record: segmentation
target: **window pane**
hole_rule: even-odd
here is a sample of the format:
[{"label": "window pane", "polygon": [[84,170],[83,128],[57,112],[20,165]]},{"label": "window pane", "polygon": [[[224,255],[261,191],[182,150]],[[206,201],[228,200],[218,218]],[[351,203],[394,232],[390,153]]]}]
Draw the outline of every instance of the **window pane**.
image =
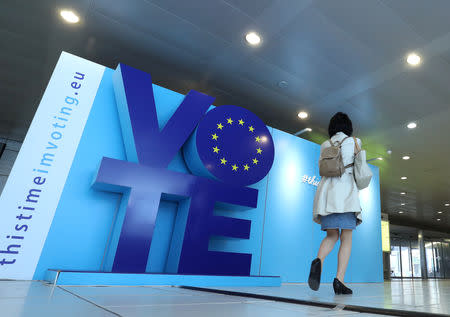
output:
[{"label": "window pane", "polygon": [[439,277],[443,278],[444,276],[442,261],[442,253],[441,242],[433,242],[433,253],[434,257],[435,273],[435,277]]},{"label": "window pane", "polygon": [[428,278],[435,277],[434,272],[434,261],[432,243],[430,242],[425,242],[426,263],[427,265],[427,274]]},{"label": "window pane", "polygon": [[401,248],[402,266],[402,277],[412,277],[411,259],[410,254],[410,250],[409,241],[403,241],[402,244]]},{"label": "window pane", "polygon": [[420,251],[419,247],[418,240],[412,240],[411,243],[411,253],[412,261],[413,277],[421,277],[421,268],[420,255]]},{"label": "window pane", "polygon": [[391,245],[390,263],[391,269],[391,277],[401,277],[400,257],[400,250],[399,246],[397,246]]},{"label": "window pane", "polygon": [[420,250],[415,248],[413,249],[411,249],[412,260],[413,270],[413,276],[416,277],[421,277],[421,269],[420,254]]},{"label": "window pane", "polygon": [[442,243],[443,253],[443,262],[445,269],[445,278],[449,279],[450,277],[450,245],[449,240],[445,240],[449,242]]}]

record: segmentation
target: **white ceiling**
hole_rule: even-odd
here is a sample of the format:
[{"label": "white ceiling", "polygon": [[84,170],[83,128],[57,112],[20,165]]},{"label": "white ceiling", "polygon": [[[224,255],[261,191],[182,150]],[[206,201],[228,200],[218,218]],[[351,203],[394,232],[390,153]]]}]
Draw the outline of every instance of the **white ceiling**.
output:
[{"label": "white ceiling", "polygon": [[[442,206],[450,198],[450,138],[450,89],[450,1],[446,0],[373,0],[369,1],[353,0],[129,0],[43,0],[37,1],[1,0],[0,8],[0,136],[22,140],[60,52],[64,50],[113,68],[119,62],[126,63],[151,73],[156,83],[183,93],[193,88],[216,97],[215,105],[234,104],[249,108],[275,128],[293,133],[307,126],[315,131],[305,137],[317,142],[324,139],[329,118],[337,111],[346,111],[353,119],[357,135],[361,137],[371,157],[383,156],[386,160],[375,163],[381,168],[382,184],[382,210],[388,213],[394,222],[421,225],[443,230],[450,230],[450,209]],[[80,13],[81,23],[69,26],[58,17],[58,10],[69,7]],[[243,39],[249,30],[260,32],[263,40],[260,46],[250,48]],[[412,50],[419,53],[424,61],[420,67],[412,68],[405,64],[405,55]],[[311,117],[305,122],[300,122],[296,115],[299,110],[307,110]],[[413,120],[419,122],[416,131],[407,131],[405,124]],[[440,222],[436,221],[438,210],[444,210]],[[407,163],[401,157],[407,154],[413,158]],[[289,84],[284,89],[278,86],[281,80]],[[407,192],[406,198],[399,195],[402,190]],[[404,175],[409,178],[406,182],[399,179]],[[386,154],[387,149],[392,149],[393,155]]]}]

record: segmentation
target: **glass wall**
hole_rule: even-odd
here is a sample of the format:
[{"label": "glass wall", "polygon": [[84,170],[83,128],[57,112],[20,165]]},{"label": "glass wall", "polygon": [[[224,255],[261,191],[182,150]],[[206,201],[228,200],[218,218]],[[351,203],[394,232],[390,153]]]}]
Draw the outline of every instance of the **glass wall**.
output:
[{"label": "glass wall", "polygon": [[443,260],[445,268],[444,275],[445,273],[446,278],[450,278],[450,240],[448,239],[444,242],[442,242],[443,256]]},{"label": "glass wall", "polygon": [[[409,239],[391,239],[390,268],[391,266],[391,277],[397,278],[401,277],[406,278],[422,278],[421,269],[420,249],[417,240],[410,241]],[[435,241],[425,240],[425,255],[427,276],[424,278],[450,278],[450,240],[446,239],[441,241]]]},{"label": "glass wall", "polygon": [[401,264],[400,247],[398,246],[391,245],[390,261],[391,271],[391,277],[402,277],[401,272],[402,272],[401,268]]},{"label": "glass wall", "polygon": [[413,277],[421,277],[421,268],[420,255],[420,251],[418,241],[411,241],[411,257],[413,273]]},{"label": "glass wall", "polygon": [[401,241],[401,252],[402,272],[402,277],[413,277],[412,270],[411,252],[410,243],[409,241]]}]

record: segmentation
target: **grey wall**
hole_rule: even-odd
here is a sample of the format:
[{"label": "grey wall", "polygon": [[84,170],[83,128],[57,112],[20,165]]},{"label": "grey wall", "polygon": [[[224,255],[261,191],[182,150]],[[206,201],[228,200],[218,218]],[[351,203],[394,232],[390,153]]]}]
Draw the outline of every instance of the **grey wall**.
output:
[{"label": "grey wall", "polygon": [[16,141],[8,140],[0,138],[0,143],[6,143],[6,147],[5,150],[0,158],[0,194],[1,194],[5,185],[13,165],[15,161],[19,151],[22,143]]}]

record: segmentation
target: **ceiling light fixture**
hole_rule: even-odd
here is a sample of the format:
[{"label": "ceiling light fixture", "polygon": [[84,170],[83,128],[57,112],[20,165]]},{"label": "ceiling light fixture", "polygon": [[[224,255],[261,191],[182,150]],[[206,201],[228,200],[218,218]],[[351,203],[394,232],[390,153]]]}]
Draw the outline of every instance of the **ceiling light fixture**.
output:
[{"label": "ceiling light fixture", "polygon": [[439,218],[435,220],[440,221],[442,220]]},{"label": "ceiling light fixture", "polygon": [[308,118],[308,113],[304,111],[302,111],[298,113],[298,117],[301,119],[305,119]]},{"label": "ceiling light fixture", "polygon": [[444,213],[441,211],[436,212],[439,214],[440,214]]},{"label": "ceiling light fixture", "polygon": [[61,10],[60,13],[61,17],[67,22],[72,24],[77,23],[78,23],[80,19],[73,11],[69,10]]},{"label": "ceiling light fixture", "polygon": [[415,66],[419,65],[421,61],[421,57],[415,53],[412,53],[407,56],[407,63],[413,66]]},{"label": "ceiling light fixture", "polygon": [[405,176],[401,177],[401,180],[407,180],[407,178],[408,177]]},{"label": "ceiling light fixture", "polygon": [[410,158],[410,156],[403,156],[403,158],[401,159],[405,160],[409,160]]},{"label": "ceiling light fixture", "polygon": [[253,32],[250,32],[246,34],[245,38],[248,43],[252,45],[256,45],[260,44],[261,40],[261,38],[257,33]]},{"label": "ceiling light fixture", "polygon": [[450,206],[450,203],[445,203],[445,206],[448,207]]},{"label": "ceiling light fixture", "polygon": [[405,206],[405,203],[401,203],[401,206]]},{"label": "ceiling light fixture", "polygon": [[415,129],[417,126],[418,125],[414,122],[409,123],[407,126],[409,129]]},{"label": "ceiling light fixture", "polygon": [[296,136],[298,136],[306,132],[310,132],[313,130],[310,128],[307,128],[303,129],[299,131],[294,134]]},{"label": "ceiling light fixture", "polygon": [[379,157],[376,159],[382,161],[384,159],[381,157]]},{"label": "ceiling light fixture", "polygon": [[288,86],[288,82],[283,80],[279,82],[278,85],[280,88],[286,88]]},{"label": "ceiling light fixture", "polygon": [[403,211],[399,211],[399,214],[403,214],[404,212]]},{"label": "ceiling light fixture", "polygon": [[406,192],[402,192],[399,194],[403,195],[406,195]]}]

